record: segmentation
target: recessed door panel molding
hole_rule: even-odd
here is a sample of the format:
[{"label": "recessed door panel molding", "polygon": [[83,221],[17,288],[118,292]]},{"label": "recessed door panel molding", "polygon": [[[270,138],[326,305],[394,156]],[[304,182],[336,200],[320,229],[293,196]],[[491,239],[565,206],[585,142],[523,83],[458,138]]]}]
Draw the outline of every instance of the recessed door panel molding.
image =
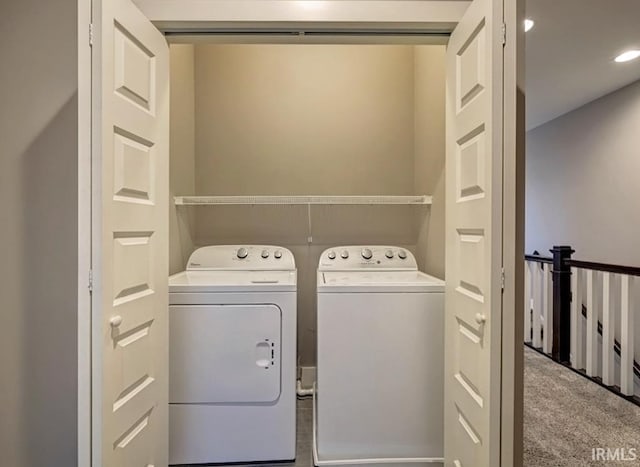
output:
[{"label": "recessed door panel molding", "polygon": [[156,64],[154,55],[139,39],[115,19],[114,30],[114,84],[115,92],[139,106],[151,112],[155,112],[155,90]]},{"label": "recessed door panel molding", "polygon": [[482,125],[458,142],[457,153],[457,161],[458,166],[457,175],[457,196],[459,202],[471,201],[485,197],[485,157],[486,143],[485,139],[484,126]]},{"label": "recessed door panel molding", "polygon": [[[155,381],[157,378],[157,369],[154,365],[154,354],[153,339],[155,330],[153,326],[153,321],[148,321],[136,326],[124,330],[114,329],[112,333],[114,353],[114,366],[117,370],[122,382],[120,391],[114,395],[113,403],[122,398],[122,395],[130,390],[135,383],[143,378],[151,377]],[[139,391],[132,394],[136,397]]]},{"label": "recessed door panel molding", "polygon": [[482,440],[479,434],[474,429],[460,409],[456,406],[455,420],[455,424],[453,437],[457,445],[464,446],[467,448],[459,451],[459,454],[453,462],[453,466],[460,467],[475,466],[479,451],[482,445]]},{"label": "recessed door panel molding", "polygon": [[130,0],[94,1],[94,114],[94,185],[98,191],[93,201],[94,237],[93,349],[92,353],[93,379],[92,435],[93,467],[164,466],[168,464],[167,442],[168,438],[168,156],[169,115],[168,110],[168,46],[163,36]]},{"label": "recessed door panel molding", "polygon": [[113,255],[113,279],[114,305],[117,306],[128,301],[138,299],[153,293],[153,248],[152,233],[129,233],[116,232],[114,236]]},{"label": "recessed door panel molding", "polygon": [[456,102],[458,112],[462,111],[466,105],[467,105],[484,91],[486,87],[486,58],[487,54],[486,47],[486,31],[485,18],[480,18],[474,30],[456,54],[457,96]]},{"label": "recessed door panel molding", "polygon": [[483,311],[479,308],[484,303],[486,286],[485,267],[485,241],[483,229],[458,229],[458,243],[457,247],[459,252],[458,260],[459,270],[459,278],[458,286],[456,290],[460,293],[476,301],[478,305],[470,305],[473,307],[478,307],[478,312]]},{"label": "recessed door panel molding", "polygon": [[157,414],[155,409],[151,408],[134,421],[131,425],[118,436],[110,447],[114,453],[112,462],[116,465],[126,467],[135,467],[139,466],[150,467],[154,467],[159,464],[153,462],[154,459],[152,453],[155,448],[154,443],[157,438],[157,423],[156,418]]},{"label": "recessed door panel molding", "polygon": [[114,199],[118,201],[149,204],[153,203],[154,165],[153,144],[140,138],[135,139],[121,130],[115,127],[114,142]]},{"label": "recessed door panel molding", "polygon": [[445,363],[445,456],[447,465],[482,467],[500,466],[500,401],[501,387],[500,368],[502,303],[501,296],[502,240],[502,80],[503,68],[502,45],[498,39],[502,24],[502,0],[474,0],[451,36],[447,50],[447,145],[446,168],[447,179],[446,260],[447,282],[446,288]]}]

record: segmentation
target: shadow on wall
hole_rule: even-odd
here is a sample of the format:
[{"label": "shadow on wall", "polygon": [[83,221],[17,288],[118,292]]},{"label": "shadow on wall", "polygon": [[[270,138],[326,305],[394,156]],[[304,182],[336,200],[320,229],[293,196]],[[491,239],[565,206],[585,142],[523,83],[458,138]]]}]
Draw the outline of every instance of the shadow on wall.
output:
[{"label": "shadow on wall", "polygon": [[19,365],[23,374],[21,383],[22,402],[18,422],[23,423],[23,434],[25,466],[76,465],[77,451],[77,398],[77,163],[77,94],[73,94],[22,155],[21,166],[22,200],[14,200],[24,206],[21,220],[23,237],[22,266],[23,278],[21,328],[23,333],[20,337],[22,349],[13,358],[23,358]]}]

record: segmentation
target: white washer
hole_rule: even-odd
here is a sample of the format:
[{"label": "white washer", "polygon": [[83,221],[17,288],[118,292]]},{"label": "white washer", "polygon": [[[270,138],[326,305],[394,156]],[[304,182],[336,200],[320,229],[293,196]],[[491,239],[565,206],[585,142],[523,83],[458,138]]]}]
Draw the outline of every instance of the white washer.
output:
[{"label": "white washer", "polygon": [[169,331],[170,335],[169,402],[169,464],[223,463],[265,461],[289,461],[295,458],[296,430],[295,402],[296,368],[296,288],[297,274],[293,255],[288,249],[271,246],[209,246],[198,249],[191,255],[186,271],[169,277]]},{"label": "white washer", "polygon": [[415,463],[431,465],[442,465],[444,453],[443,425],[444,421],[443,393],[444,337],[444,281],[419,272],[414,256],[403,248],[382,246],[350,246],[327,249],[320,258],[317,280],[317,383],[314,410],[314,464],[320,465],[363,464],[396,464]]}]

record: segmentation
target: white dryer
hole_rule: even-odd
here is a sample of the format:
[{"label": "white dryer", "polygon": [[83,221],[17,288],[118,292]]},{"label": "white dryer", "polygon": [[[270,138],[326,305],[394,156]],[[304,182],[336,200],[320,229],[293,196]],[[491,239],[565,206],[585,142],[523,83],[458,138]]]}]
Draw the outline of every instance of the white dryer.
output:
[{"label": "white dryer", "polygon": [[296,288],[297,274],[292,253],[287,249],[271,246],[208,246],[196,250],[190,257],[186,271],[169,277],[169,332],[170,336],[169,401],[169,464],[226,463],[264,461],[289,461],[295,459],[296,427],[295,405],[296,365]]},{"label": "white dryer", "polygon": [[442,465],[444,454],[443,424],[444,418],[443,395],[444,337],[444,281],[419,272],[414,256],[403,248],[380,246],[350,246],[328,249],[320,257],[317,280],[317,382],[314,409],[314,461],[316,465],[365,464],[412,464]]}]

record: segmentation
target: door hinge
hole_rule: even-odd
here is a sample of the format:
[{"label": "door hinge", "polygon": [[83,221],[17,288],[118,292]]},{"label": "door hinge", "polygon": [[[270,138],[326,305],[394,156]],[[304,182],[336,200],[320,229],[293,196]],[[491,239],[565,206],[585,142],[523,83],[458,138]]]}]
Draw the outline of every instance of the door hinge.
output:
[{"label": "door hinge", "polygon": [[506,41],[507,29],[506,23],[502,23],[501,28],[501,37],[502,45],[504,46],[506,45]]},{"label": "door hinge", "polygon": [[94,37],[93,30],[93,23],[90,23],[89,26],[89,45],[92,46],[93,44],[93,35]]},{"label": "door hinge", "polygon": [[504,291],[505,287],[505,271],[503,267],[501,270],[501,290]]},{"label": "door hinge", "polygon": [[92,293],[93,291],[93,271],[91,270],[89,270],[88,277],[88,287],[89,293]]}]

